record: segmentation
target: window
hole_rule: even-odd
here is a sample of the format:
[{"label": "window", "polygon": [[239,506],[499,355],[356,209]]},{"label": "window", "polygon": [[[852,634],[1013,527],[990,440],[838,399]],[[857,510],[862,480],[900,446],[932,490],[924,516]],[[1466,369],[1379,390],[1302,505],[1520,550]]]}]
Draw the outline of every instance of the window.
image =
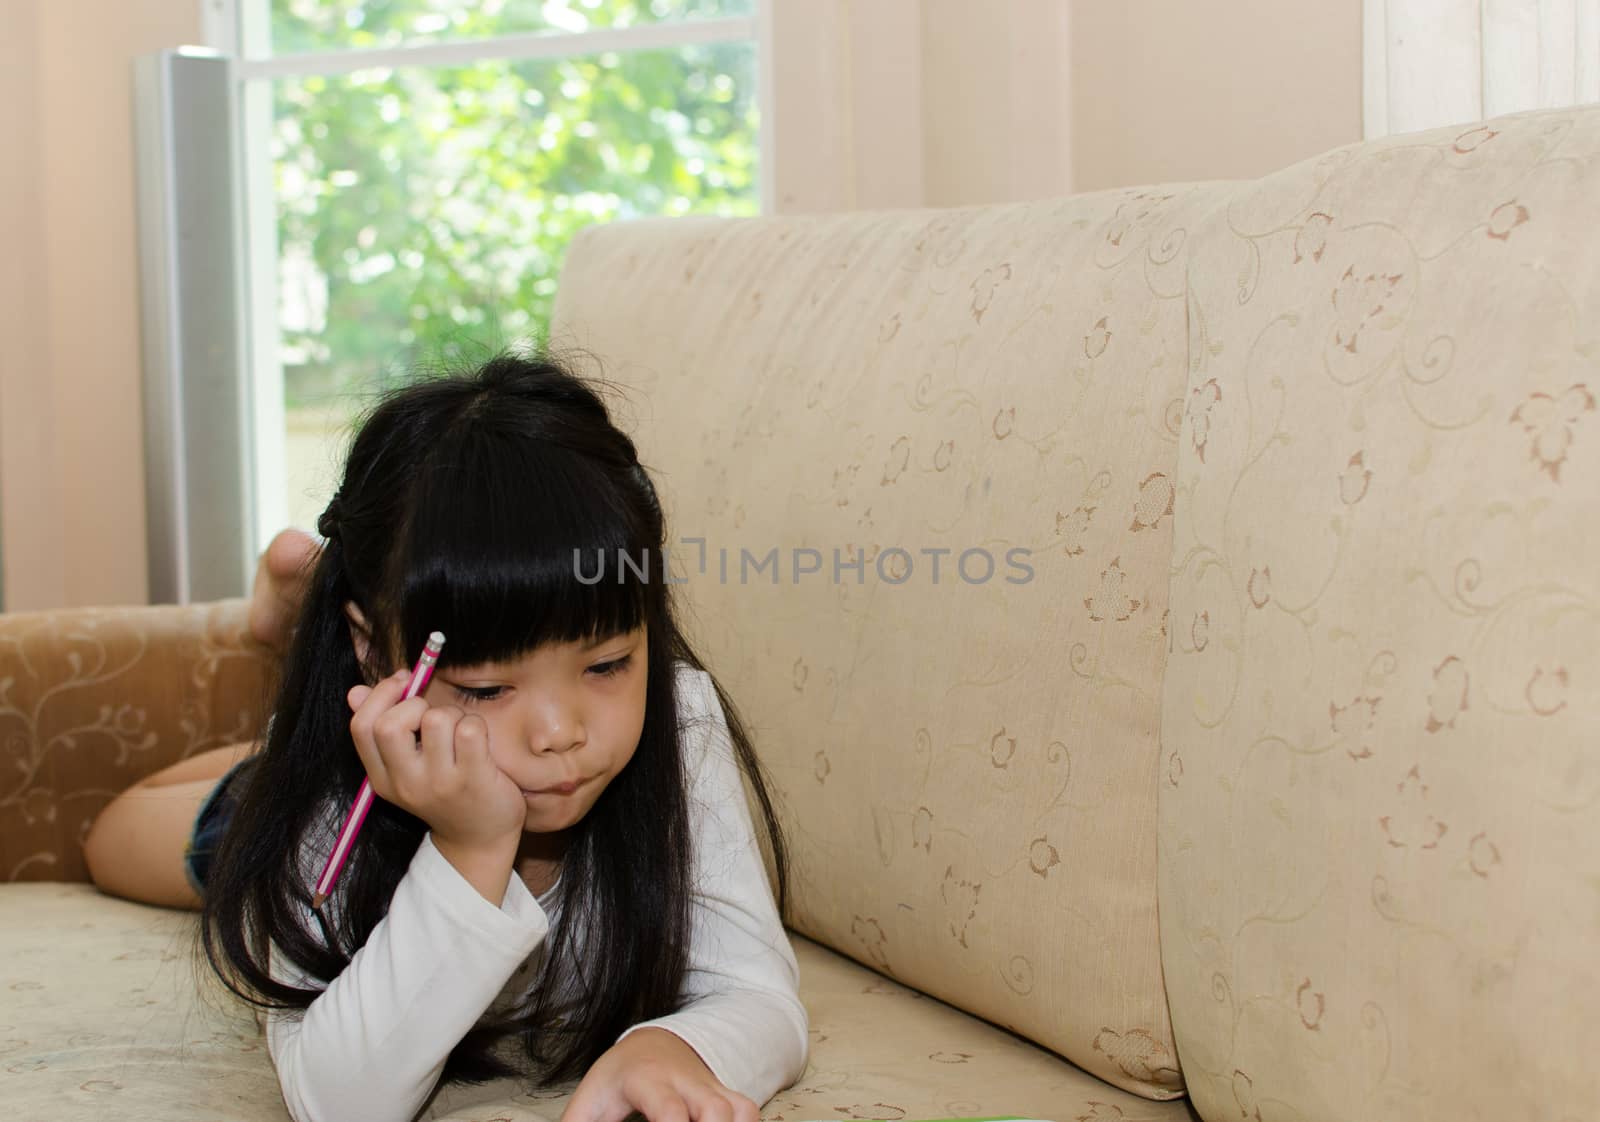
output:
[{"label": "window", "polygon": [[646,215],[760,212],[761,128],[757,95],[759,0],[208,0],[212,44],[238,43],[256,460],[254,473],[259,541],[286,523],[311,527],[332,492],[352,420],[375,390],[422,363],[481,355],[484,349],[545,336],[565,244],[585,224]]},{"label": "window", "polygon": [[1363,0],[1363,97],[1364,137],[1370,139],[1477,121],[1523,111],[1589,103],[1600,100],[1600,0],[1444,0],[1426,5],[1389,0]]}]

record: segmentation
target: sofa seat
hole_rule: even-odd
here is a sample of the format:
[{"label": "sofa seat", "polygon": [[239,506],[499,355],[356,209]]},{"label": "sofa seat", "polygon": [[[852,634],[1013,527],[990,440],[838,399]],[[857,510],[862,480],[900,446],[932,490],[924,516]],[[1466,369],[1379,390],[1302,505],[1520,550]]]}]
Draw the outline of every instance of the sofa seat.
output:
[{"label": "sofa seat", "polygon": [[[82,883],[0,884],[0,1096],[7,1118],[65,1120],[116,1118],[124,1122],[287,1118],[256,1018],[213,982],[195,984],[196,914],[123,902]],[[1185,1100],[1156,1104],[1122,1092],[1022,1039],[891,981],[805,938],[795,937],[804,999],[814,1025],[810,1067],[801,1081],[769,1102],[762,1117],[787,1122],[824,1118],[892,1119],[1015,1113],[1067,1122],[1078,1119],[1159,1122],[1193,1119]],[[437,1096],[423,1118],[458,1122],[557,1122],[574,1084],[534,1094],[504,1082],[451,1088]]]}]

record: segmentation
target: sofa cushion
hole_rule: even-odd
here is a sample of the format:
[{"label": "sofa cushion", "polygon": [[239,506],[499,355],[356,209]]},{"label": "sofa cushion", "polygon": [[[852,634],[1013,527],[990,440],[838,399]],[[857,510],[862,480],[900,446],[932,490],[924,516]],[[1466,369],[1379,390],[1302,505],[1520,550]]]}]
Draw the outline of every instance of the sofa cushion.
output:
[{"label": "sofa cushion", "polygon": [[1600,1117],[1592,1072],[1600,1035],[1593,997],[1600,992],[1600,643],[1600,108],[1524,114],[1343,148],[1232,190],[1225,209],[1192,232],[1191,370],[1181,457],[1161,794],[1162,946],[1182,1066],[1197,1107],[1210,1118],[1580,1118]]},{"label": "sofa cushion", "polygon": [[[8,997],[0,1011],[0,1096],[8,1118],[182,1122],[288,1118],[253,1012],[230,997],[202,966],[200,987],[194,971],[196,915],[108,898],[86,884],[0,884],[0,990]],[[763,1112],[767,1119],[882,1118],[1031,1113],[1041,1118],[1168,1122],[1192,1118],[1185,1102],[1151,1103],[1111,1087],[1027,1042],[886,980],[807,940],[796,939],[803,994],[815,1024],[810,1067],[797,1086],[780,1093]],[[450,1087],[435,1097],[423,1117],[447,1122],[556,1122],[576,1083],[531,1093],[504,1079],[487,1085]]]},{"label": "sofa cushion", "polygon": [[620,412],[659,481],[694,639],[743,711],[780,794],[796,864],[796,927],[874,969],[1029,1037],[1123,1087],[1158,1098],[1181,1093],[1157,952],[1154,825],[1173,490],[1185,360],[1185,229],[1217,196],[1205,186],[1105,192],[1045,203],[954,211],[616,224],[580,234],[563,269],[554,341],[595,351],[619,388]]},{"label": "sofa cushion", "polygon": [[0,615],[0,772],[10,777],[0,808],[0,880],[87,881],[82,844],[93,819],[118,793],[156,770],[210,748],[254,739],[262,722],[274,667],[265,650],[247,636],[246,601],[237,599],[185,606],[86,608]]}]

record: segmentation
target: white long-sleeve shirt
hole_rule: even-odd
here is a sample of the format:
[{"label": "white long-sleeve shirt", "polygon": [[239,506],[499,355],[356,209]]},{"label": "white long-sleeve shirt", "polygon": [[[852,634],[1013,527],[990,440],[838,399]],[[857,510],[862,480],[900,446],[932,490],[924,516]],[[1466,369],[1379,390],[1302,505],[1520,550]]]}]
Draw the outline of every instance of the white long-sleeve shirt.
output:
[{"label": "white long-sleeve shirt", "polygon": [[[307,1008],[303,1015],[276,1013],[267,1017],[267,1041],[288,1110],[296,1122],[403,1121],[413,1118],[434,1090],[449,1052],[488,1009],[512,1005],[528,994],[532,960],[552,926],[556,887],[536,898],[513,872],[499,908],[480,895],[437,850],[428,833],[396,888],[389,910],[348,965]],[[691,946],[680,1011],[630,1027],[618,1040],[646,1027],[666,1028],[693,1048],[720,1082],[761,1104],[800,1077],[807,1058],[808,1020],[798,996],[798,966],[774,905],[723,712],[708,675],[680,662],[676,669],[684,756],[690,782],[689,811],[694,842]],[[291,985],[313,988],[318,984],[278,957],[274,947],[270,973]],[[320,874],[322,852],[306,863]]]}]

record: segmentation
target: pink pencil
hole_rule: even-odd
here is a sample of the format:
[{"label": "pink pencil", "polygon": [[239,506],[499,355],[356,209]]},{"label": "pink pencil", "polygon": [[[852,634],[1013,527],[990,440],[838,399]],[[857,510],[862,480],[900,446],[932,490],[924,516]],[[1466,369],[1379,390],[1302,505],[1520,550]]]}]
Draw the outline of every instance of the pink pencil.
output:
[{"label": "pink pencil", "polygon": [[[320,909],[332,890],[375,797],[369,779],[364,779],[357,796],[316,886],[312,903],[314,909]],[[446,638],[441,632],[435,631],[430,634],[415,666],[402,700],[409,700],[426,688]]]}]

